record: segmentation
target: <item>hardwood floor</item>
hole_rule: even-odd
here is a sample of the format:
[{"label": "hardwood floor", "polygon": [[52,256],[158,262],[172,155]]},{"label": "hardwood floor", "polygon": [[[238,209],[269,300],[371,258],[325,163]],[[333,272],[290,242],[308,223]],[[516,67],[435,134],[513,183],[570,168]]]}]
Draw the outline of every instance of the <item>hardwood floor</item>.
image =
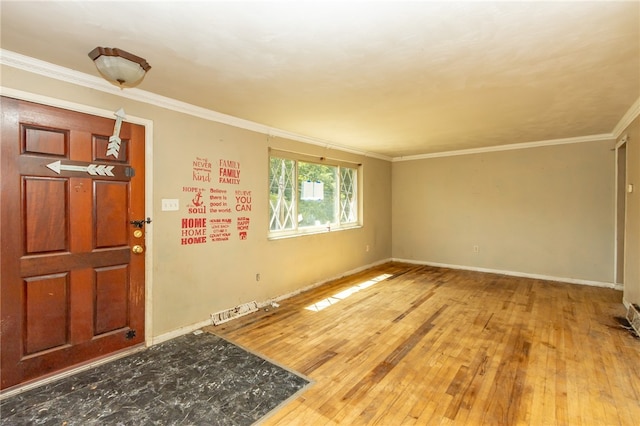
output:
[{"label": "hardwood floor", "polygon": [[[625,315],[621,292],[609,289],[422,266],[390,263],[338,280],[281,302],[280,307],[256,313],[207,329],[312,378],[316,383],[306,392],[283,407],[265,422],[270,425],[325,425],[342,424],[417,425],[434,424],[629,425],[640,424],[640,341],[614,319]],[[327,297],[326,308],[316,311],[304,309],[310,305],[321,307]],[[368,281],[385,273],[391,276],[378,282]]]}]

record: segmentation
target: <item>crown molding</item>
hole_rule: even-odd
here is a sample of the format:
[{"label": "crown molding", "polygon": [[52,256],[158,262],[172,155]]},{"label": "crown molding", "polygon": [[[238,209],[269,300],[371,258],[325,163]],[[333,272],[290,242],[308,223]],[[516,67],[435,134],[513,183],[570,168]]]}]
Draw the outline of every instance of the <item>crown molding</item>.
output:
[{"label": "crown molding", "polygon": [[273,137],[279,137],[318,146],[387,161],[397,162],[463,155],[540,147],[567,144],[617,139],[631,122],[640,115],[640,96],[620,120],[611,133],[578,137],[502,145],[408,156],[392,157],[372,152],[362,151],[317,138],[306,136],[243,119],[211,110],[135,88],[123,90],[111,84],[99,77],[93,76],[0,48],[0,64],[58,80],[100,91],[116,96],[125,98],[193,116],[206,120],[260,133]]},{"label": "crown molding", "polygon": [[425,159],[454,156],[504,151],[524,149],[558,145],[580,143],[586,142],[605,141],[615,139],[612,133],[601,134],[577,137],[531,142],[509,144],[469,149],[416,155],[399,157],[393,157],[392,162],[411,161]]},{"label": "crown molding", "polygon": [[116,96],[129,99],[204,119],[263,134],[273,137],[279,137],[318,146],[387,161],[392,161],[391,157],[371,152],[361,151],[328,141],[298,134],[214,111],[136,88],[130,88],[123,90],[109,83],[104,79],[6,50],[0,48],[0,65],[4,65],[47,77],[104,92]]},{"label": "crown molding", "polygon": [[81,86],[93,88],[102,91],[110,92],[117,95],[120,90],[103,79],[73,70],[43,61],[27,56],[3,49],[0,49],[0,65],[5,65],[58,80],[75,84]]},{"label": "crown molding", "polygon": [[620,120],[613,130],[612,133],[616,140],[618,139],[625,129],[630,125],[632,121],[640,115],[640,97],[638,97],[625,114]]}]

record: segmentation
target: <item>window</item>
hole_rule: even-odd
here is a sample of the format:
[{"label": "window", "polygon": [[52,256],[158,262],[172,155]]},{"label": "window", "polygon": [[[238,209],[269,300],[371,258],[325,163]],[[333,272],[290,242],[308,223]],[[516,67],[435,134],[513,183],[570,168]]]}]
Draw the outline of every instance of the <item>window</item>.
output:
[{"label": "window", "polygon": [[322,232],[359,226],[358,176],[359,165],[335,160],[316,158],[273,150],[270,155],[269,182],[269,210],[270,214],[269,229],[270,236],[283,236],[317,232]]}]

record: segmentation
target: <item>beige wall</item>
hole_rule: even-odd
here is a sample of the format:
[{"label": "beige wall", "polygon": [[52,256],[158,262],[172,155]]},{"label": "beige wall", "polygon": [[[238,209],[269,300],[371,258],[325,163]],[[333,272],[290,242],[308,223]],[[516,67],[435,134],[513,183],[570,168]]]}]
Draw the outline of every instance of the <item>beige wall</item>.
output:
[{"label": "beige wall", "polygon": [[[574,144],[392,163],[255,133],[7,67],[2,67],[2,86],[111,111],[123,107],[129,115],[153,121],[153,168],[152,219],[152,335],[157,337],[208,319],[210,314],[251,300],[264,301],[392,257],[402,259],[607,283],[613,281],[614,211],[614,141]],[[364,228],[272,241],[267,239],[267,172],[269,147],[362,162],[364,174]],[[191,196],[181,190],[192,183],[192,161],[197,157],[235,160],[241,163],[241,189],[252,191],[249,239],[188,246],[180,245],[180,221]],[[637,118],[626,132],[631,136],[627,152],[629,181],[638,185],[628,200],[625,298],[632,303],[640,303],[639,241],[640,125]],[[160,201],[164,198],[179,198],[182,208],[180,212],[161,212]]]},{"label": "beige wall", "polygon": [[393,204],[392,217],[393,236],[392,254],[395,258],[562,278],[611,283],[613,279],[614,214],[614,141],[562,145],[400,162],[393,162],[392,183]]},{"label": "beige wall", "polygon": [[[225,125],[36,75],[8,67],[2,67],[2,86],[111,111],[123,107],[128,115],[153,121],[153,194],[146,194],[153,199],[153,209],[146,214],[152,218],[152,277],[152,335],[156,337],[209,319],[210,314],[255,300],[262,302],[388,258],[391,254],[391,162],[385,161],[278,138],[269,139],[265,135]],[[363,163],[364,224],[363,228],[271,241],[267,239],[268,221],[268,151],[270,147]],[[232,224],[230,241],[181,246],[181,219],[191,217],[185,209],[194,195],[183,191],[183,186],[194,186],[192,162],[198,157],[209,159],[213,164],[213,179],[217,176],[217,162],[222,159],[240,162],[241,184],[235,185],[203,184],[203,188],[218,187],[227,189],[230,197],[236,189],[252,192],[251,212],[244,212],[250,219],[248,238],[241,242]],[[178,198],[182,208],[177,212],[160,211],[162,198]],[[256,281],[256,273],[261,274],[260,282]],[[229,216],[235,219],[239,215],[235,212]],[[370,252],[364,251],[369,244]]]},{"label": "beige wall", "polygon": [[627,135],[628,139],[626,151],[627,159],[627,183],[634,185],[634,192],[626,194],[625,251],[624,292],[624,300],[628,303],[634,303],[640,305],[640,117],[636,117],[634,121],[622,132],[622,136]]}]

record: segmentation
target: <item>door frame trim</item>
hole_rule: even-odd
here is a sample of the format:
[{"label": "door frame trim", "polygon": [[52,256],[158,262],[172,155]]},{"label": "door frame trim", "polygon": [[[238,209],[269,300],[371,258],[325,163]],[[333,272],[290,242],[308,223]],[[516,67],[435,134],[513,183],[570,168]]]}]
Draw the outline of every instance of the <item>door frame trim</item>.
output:
[{"label": "door frame trim", "polygon": [[[114,111],[104,109],[24,91],[6,87],[0,85],[0,95],[59,108],[106,118],[114,119]],[[151,346],[153,342],[152,290],[153,286],[153,221],[145,226],[146,235],[145,240],[145,341],[145,347]],[[145,128],[145,197],[144,201],[146,216],[153,216],[153,121],[151,120],[126,114],[126,121],[131,123],[140,125]]]},{"label": "door frame trim", "polygon": [[[622,146],[626,146],[628,139],[628,135],[625,134],[617,140],[615,146],[615,164],[614,168],[615,172],[614,197],[614,277],[614,284],[621,284],[624,289],[624,283],[618,283],[619,278],[618,275],[618,265],[620,254],[618,251],[618,233],[619,229],[618,216],[618,197],[620,181],[619,180],[619,150]],[[624,222],[627,223],[626,210],[626,204],[625,202]],[[623,270],[626,262],[626,258],[622,258],[623,266]],[[626,238],[623,245],[626,253]],[[625,157],[625,164],[629,159]],[[624,193],[626,198],[626,187]]]}]

